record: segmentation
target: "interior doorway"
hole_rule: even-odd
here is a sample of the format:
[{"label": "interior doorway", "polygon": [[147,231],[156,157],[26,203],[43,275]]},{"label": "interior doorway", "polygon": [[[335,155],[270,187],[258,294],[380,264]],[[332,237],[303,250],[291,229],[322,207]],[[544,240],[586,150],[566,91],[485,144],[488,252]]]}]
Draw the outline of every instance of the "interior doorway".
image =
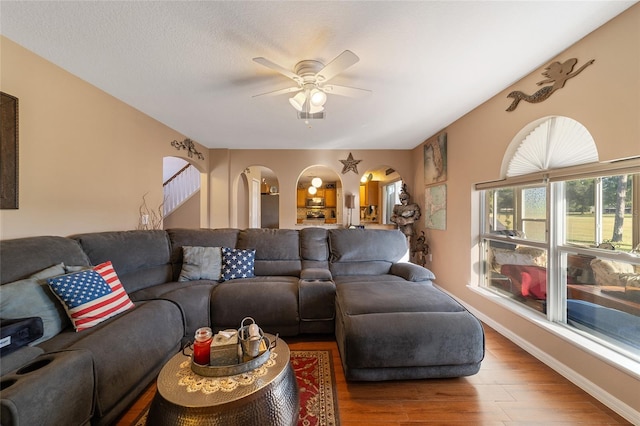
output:
[{"label": "interior doorway", "polygon": [[279,199],[279,181],[272,169],[262,166],[254,165],[245,168],[240,177],[236,197],[237,204],[236,217],[237,227],[241,229],[249,227],[252,228],[279,228],[279,218],[280,214]]}]

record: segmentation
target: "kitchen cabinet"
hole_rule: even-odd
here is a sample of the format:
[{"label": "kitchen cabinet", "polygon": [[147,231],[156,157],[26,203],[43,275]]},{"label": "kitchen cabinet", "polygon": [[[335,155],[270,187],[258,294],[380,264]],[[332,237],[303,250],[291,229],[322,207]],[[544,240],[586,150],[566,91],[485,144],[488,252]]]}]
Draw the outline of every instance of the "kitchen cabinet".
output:
[{"label": "kitchen cabinet", "polygon": [[330,208],[334,208],[337,207],[336,190],[335,188],[328,188],[324,190],[325,203],[326,207]]},{"label": "kitchen cabinet", "polygon": [[297,207],[300,208],[305,208],[306,206],[307,190],[305,189],[297,189]]},{"label": "kitchen cabinet", "polygon": [[379,198],[379,181],[369,181],[360,186],[360,206],[368,206],[372,205],[374,206],[378,206]]}]

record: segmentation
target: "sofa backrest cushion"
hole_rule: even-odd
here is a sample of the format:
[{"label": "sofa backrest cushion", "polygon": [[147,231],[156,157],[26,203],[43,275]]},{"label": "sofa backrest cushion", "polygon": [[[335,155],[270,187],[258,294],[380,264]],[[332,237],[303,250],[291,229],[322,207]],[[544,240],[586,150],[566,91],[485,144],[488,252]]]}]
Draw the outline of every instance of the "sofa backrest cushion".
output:
[{"label": "sofa backrest cushion", "polygon": [[243,249],[255,249],[255,276],[275,276],[279,275],[286,276],[299,276],[301,269],[299,234],[297,230],[285,229],[263,229],[253,228],[240,231],[236,248]]},{"label": "sofa backrest cushion", "polygon": [[239,230],[231,228],[211,229],[197,229],[175,228],[166,231],[169,238],[171,249],[171,253],[170,260],[173,267],[173,277],[174,281],[178,281],[182,269],[183,257],[183,246],[200,247],[226,247],[235,248],[237,243]]},{"label": "sofa backrest cushion", "polygon": [[376,275],[389,273],[391,265],[401,259],[407,254],[408,248],[406,237],[398,230],[339,229],[329,229],[330,270],[334,276],[347,275]]},{"label": "sofa backrest cushion", "polygon": [[304,228],[299,231],[300,235],[300,240],[301,256],[303,260],[322,261],[328,261],[329,257],[328,234],[328,230],[324,228]]},{"label": "sofa backrest cushion", "polygon": [[172,280],[172,270],[170,262],[170,255],[169,242],[166,232],[162,230],[147,230],[143,231],[120,231],[79,234],[72,237],[78,241],[94,266],[110,260],[125,290],[129,293],[154,285],[161,284]]},{"label": "sofa backrest cushion", "polygon": [[35,273],[56,264],[63,263],[69,266],[90,266],[90,261],[76,240],[57,236],[38,236],[18,239],[0,241],[0,284],[11,282],[26,278]]}]

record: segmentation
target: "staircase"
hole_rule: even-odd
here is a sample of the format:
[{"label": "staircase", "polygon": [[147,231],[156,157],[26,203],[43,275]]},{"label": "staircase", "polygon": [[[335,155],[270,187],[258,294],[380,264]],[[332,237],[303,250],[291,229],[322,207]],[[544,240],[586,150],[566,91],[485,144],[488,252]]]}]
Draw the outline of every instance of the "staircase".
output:
[{"label": "staircase", "polygon": [[163,186],[164,197],[163,212],[165,218],[174,211],[188,199],[200,190],[200,173],[192,164],[187,164],[164,183]]}]

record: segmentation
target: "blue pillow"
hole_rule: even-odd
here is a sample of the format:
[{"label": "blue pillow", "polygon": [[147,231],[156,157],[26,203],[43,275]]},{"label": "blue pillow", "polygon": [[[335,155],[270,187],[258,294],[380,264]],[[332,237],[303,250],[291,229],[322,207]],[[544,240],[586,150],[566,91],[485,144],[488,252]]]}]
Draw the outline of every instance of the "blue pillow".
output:
[{"label": "blue pillow", "polygon": [[222,247],[222,278],[225,280],[229,280],[241,278],[247,278],[254,277],[255,249],[235,249],[226,247]]}]

